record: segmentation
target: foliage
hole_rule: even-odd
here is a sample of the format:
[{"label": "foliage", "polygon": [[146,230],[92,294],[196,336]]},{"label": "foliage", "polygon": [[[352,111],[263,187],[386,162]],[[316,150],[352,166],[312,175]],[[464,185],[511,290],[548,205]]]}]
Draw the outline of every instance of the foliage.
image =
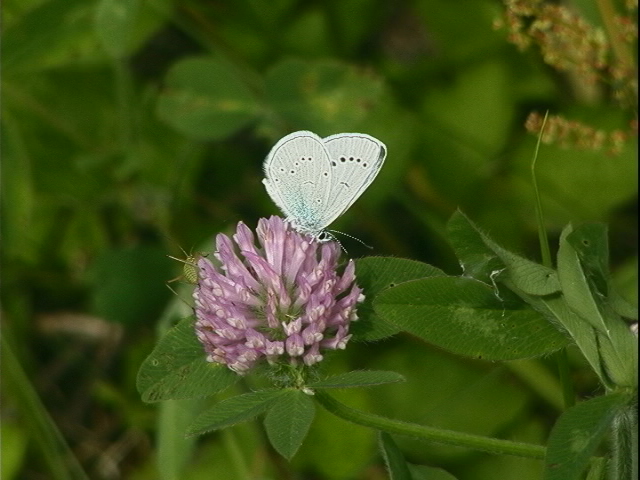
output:
[{"label": "foliage", "polygon": [[[3,478],[212,478],[223,474],[227,478],[417,479],[570,478],[589,468],[592,479],[608,470],[632,477],[634,467],[622,457],[635,440],[627,435],[637,424],[637,339],[628,328],[637,318],[636,2],[578,0],[566,6],[531,0],[440,2],[436,0],[375,1],[171,2],[128,0],[8,0],[3,2],[2,107],[2,437]],[[322,136],[355,130],[380,138],[388,147],[387,162],[370,190],[333,226],[374,246],[374,253],[347,238],[344,243],[366,295],[349,349],[332,356],[303,389],[274,389],[264,375],[242,377],[206,362],[193,331],[189,296],[193,281],[189,255],[184,266],[166,258],[181,249],[211,254],[213,236],[243,220],[248,226],[276,211],[260,183],[262,162],[270,147],[284,134],[306,128]],[[531,159],[546,109],[551,111],[534,171],[552,255],[539,262]],[[185,280],[174,295],[163,284],[184,269]],[[217,430],[197,444],[190,434]],[[609,451],[604,437],[620,447]]]}]

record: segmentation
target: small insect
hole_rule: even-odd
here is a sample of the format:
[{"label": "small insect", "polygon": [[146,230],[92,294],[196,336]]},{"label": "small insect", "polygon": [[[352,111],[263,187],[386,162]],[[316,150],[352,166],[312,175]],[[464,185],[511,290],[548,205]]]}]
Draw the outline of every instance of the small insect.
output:
[{"label": "small insect", "polygon": [[289,134],[276,143],[266,158],[263,167],[265,176],[263,182],[269,195],[295,229],[302,233],[310,235],[319,241],[325,241],[333,237],[324,231],[331,223],[345,212],[360,196],[373,181],[379,172],[386,157],[386,146],[374,137],[359,133],[342,133],[323,138],[309,131],[300,131]]},{"label": "small insect", "polygon": [[178,281],[183,281],[192,285],[196,285],[199,280],[199,275],[197,263],[201,257],[205,257],[208,255],[201,253],[191,253],[189,254],[181,248],[181,249],[185,256],[185,259],[178,258],[167,254],[167,257],[184,264],[182,274],[166,282],[167,287],[175,294],[179,296],[175,290],[169,285],[172,283]]}]

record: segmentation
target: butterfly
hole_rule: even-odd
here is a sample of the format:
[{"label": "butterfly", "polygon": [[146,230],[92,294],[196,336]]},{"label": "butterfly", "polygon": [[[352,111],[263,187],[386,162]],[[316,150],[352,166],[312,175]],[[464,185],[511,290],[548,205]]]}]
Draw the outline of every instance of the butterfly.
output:
[{"label": "butterfly", "polygon": [[342,133],[323,138],[309,131],[298,131],[281,138],[270,151],[264,162],[264,184],[268,193],[274,202],[286,216],[286,220],[300,233],[307,234],[320,241],[325,241],[333,237],[324,231],[333,221],[344,213],[360,196],[373,181],[384,163],[387,150],[382,142],[371,136],[359,133]]}]

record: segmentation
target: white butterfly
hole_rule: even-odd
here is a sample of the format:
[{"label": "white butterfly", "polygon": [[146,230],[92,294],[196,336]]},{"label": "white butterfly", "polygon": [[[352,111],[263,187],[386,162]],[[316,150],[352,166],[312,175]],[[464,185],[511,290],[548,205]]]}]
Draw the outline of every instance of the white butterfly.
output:
[{"label": "white butterfly", "polygon": [[378,140],[368,135],[359,133],[343,133],[321,138],[310,131],[298,131],[283,137],[271,150],[264,163],[265,184],[268,194],[285,215],[293,227],[301,233],[308,234],[319,240],[326,240],[324,229],[347,210],[373,181],[383,165],[386,155],[386,146]]}]

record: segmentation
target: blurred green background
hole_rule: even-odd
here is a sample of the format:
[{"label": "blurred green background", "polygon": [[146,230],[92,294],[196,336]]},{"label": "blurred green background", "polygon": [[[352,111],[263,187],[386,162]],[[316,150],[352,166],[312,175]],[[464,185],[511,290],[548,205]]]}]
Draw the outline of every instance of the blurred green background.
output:
[{"label": "blurred green background", "polygon": [[[2,479],[84,478],[107,479],[206,478],[245,479],[386,479],[373,432],[341,422],[321,410],[300,452],[289,466],[270,449],[257,423],[185,442],[179,424],[198,404],[174,402],[162,406],[142,404],[135,388],[136,370],[170,320],[166,311],[185,307],[164,285],[180,273],[181,265],[165,255],[184,256],[181,250],[211,252],[215,233],[231,231],[240,219],[253,228],[259,218],[278,213],[261,184],[263,159],[279,137],[296,130],[310,130],[322,136],[353,131],[374,135],[388,146],[387,162],[373,185],[333,227],[374,246],[372,251],[347,237],[341,239],[350,256],[391,255],[426,261],[452,274],[461,273],[443,232],[446,219],[458,207],[502,244],[537,260],[538,252],[530,164],[537,139],[522,126],[531,111],[551,111],[607,131],[627,130],[635,112],[611,101],[613,85],[586,85],[580,77],[548,67],[536,47],[522,52],[507,41],[507,30],[493,27],[506,8],[495,0],[341,0],[315,1],[5,0],[2,4],[2,338]],[[500,365],[459,358],[403,335],[379,343],[355,344],[329,360],[328,370],[336,373],[356,368],[394,369],[407,377],[407,383],[341,394],[346,403],[409,421],[542,444],[560,410],[560,393],[552,363],[545,359]],[[536,165],[547,227],[553,242],[567,222],[602,221],[609,225],[613,273],[622,293],[637,304],[637,143],[632,137],[617,154],[544,145]],[[489,455],[397,438],[410,462],[443,467],[460,479],[540,478],[541,462]],[[574,379],[581,395],[597,394],[597,381],[577,354],[572,356]],[[571,7],[598,28],[605,25],[593,0],[578,0]],[[47,438],[42,425],[49,415],[61,435]]]}]

